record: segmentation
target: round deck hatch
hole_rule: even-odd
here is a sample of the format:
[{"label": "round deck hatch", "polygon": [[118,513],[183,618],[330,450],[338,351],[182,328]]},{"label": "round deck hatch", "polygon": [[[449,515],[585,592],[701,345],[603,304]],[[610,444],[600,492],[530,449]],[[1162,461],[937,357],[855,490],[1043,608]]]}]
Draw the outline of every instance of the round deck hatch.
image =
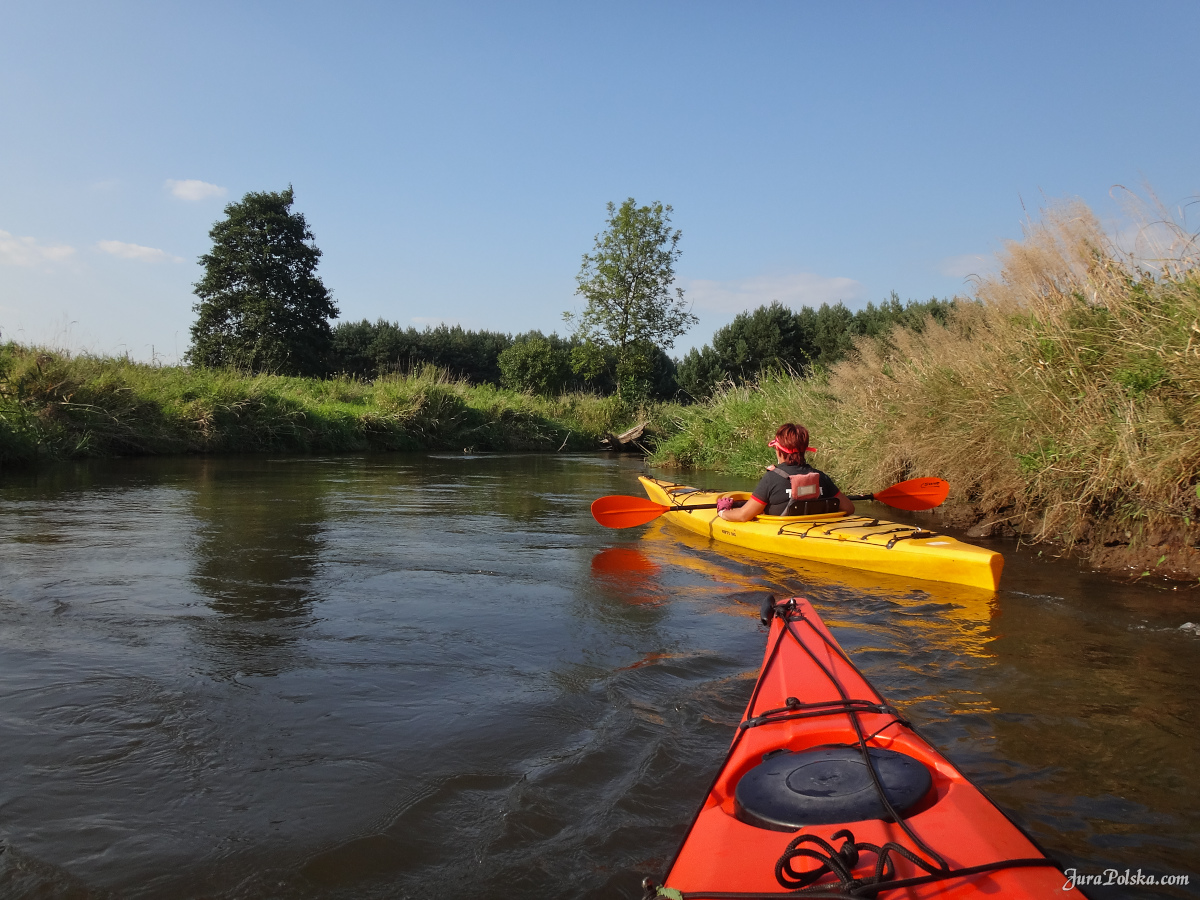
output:
[{"label": "round deck hatch", "polygon": [[[830,746],[771,755],[741,778],[735,791],[736,816],[746,823],[771,830],[794,831],[806,825],[845,823],[870,819],[884,819],[888,816],[858,747]],[[898,752],[879,748],[869,748],[869,754],[889,801],[896,811],[902,813],[917,803],[931,787],[932,779],[926,767],[914,758]]]}]

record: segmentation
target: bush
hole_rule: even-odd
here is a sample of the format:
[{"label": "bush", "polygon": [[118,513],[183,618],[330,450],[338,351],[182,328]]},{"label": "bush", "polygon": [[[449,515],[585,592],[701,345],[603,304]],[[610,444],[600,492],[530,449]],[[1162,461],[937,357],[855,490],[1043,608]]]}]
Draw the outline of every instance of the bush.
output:
[{"label": "bush", "polygon": [[498,366],[501,372],[501,383],[510,389],[547,396],[561,394],[571,375],[569,354],[554,347],[550,340],[538,335],[513,343],[498,355]]}]

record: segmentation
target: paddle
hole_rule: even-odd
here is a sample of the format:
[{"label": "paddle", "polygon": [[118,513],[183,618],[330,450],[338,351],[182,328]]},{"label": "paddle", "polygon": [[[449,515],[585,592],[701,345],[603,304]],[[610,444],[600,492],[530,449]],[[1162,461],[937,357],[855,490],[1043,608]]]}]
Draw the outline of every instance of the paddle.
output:
[{"label": "paddle", "polygon": [[848,496],[849,500],[875,500],[896,508],[911,511],[927,510],[939,505],[948,497],[949,487],[948,482],[935,478],[918,478],[899,483],[874,494]]},{"label": "paddle", "polygon": [[[608,528],[626,528],[644,524],[667,512],[675,510],[706,509],[716,509],[716,503],[675,506],[668,506],[643,498],[619,495],[612,495],[599,498],[591,504],[591,513],[598,523]],[[852,500],[875,500],[899,509],[914,511],[930,509],[942,503],[948,494],[949,486],[943,479],[921,478],[898,483],[877,493],[848,496]]]}]

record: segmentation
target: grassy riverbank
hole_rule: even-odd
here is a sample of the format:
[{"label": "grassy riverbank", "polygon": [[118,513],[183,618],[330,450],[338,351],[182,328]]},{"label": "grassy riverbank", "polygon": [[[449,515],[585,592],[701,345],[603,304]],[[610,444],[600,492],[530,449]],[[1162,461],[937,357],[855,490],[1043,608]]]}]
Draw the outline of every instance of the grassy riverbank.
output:
[{"label": "grassy riverbank", "polygon": [[963,303],[945,326],[930,321],[921,334],[899,330],[886,342],[863,341],[855,358],[837,365],[821,380],[776,379],[723,392],[709,404],[680,411],[676,435],[659,445],[656,461],[755,475],[770,455],[764,445],[778,422],[793,420],[808,423],[819,451],[814,460],[850,491],[870,491],[918,474],[945,477],[954,487],[947,507],[981,534],[1004,531],[1078,551],[1102,568],[1200,577],[1200,272],[1195,255],[1164,249],[1154,270],[1139,266],[1113,248],[1088,210],[1074,205],[1051,214],[1004,254],[1002,272],[977,284],[974,303]]},{"label": "grassy riverbank", "polygon": [[1101,568],[1200,578],[1200,262],[1191,243],[1160,251],[1152,268],[1114,250],[1088,209],[1074,206],[1055,211],[1003,255],[1001,272],[978,282],[973,300],[960,301],[944,325],[930,319],[921,332],[898,330],[883,340],[862,339],[854,357],[809,380],[773,377],[724,391],[702,405],[655,404],[635,411],[614,398],[577,394],[546,398],[452,380],[433,369],[371,382],[345,378],[323,380],[151,366],[122,359],[84,357],[0,344],[0,463],[106,455],[443,449],[506,450],[595,449],[601,436],[648,417],[659,444],[653,462],[754,477],[772,457],[765,444],[779,422],[790,420],[807,423],[819,450],[815,461],[851,492],[867,492],[916,475],[941,476],[953,484],[945,514],[979,535],[1006,533],[1080,552]]},{"label": "grassy riverbank", "polygon": [[367,382],[346,378],[325,380],[146,365],[119,358],[101,358],[44,351],[12,344],[0,345],[0,463],[96,456],[187,453],[312,452],[436,449],[517,450],[595,449],[604,432],[622,430],[638,413],[614,399],[578,393],[550,399],[449,379],[437,369]]}]

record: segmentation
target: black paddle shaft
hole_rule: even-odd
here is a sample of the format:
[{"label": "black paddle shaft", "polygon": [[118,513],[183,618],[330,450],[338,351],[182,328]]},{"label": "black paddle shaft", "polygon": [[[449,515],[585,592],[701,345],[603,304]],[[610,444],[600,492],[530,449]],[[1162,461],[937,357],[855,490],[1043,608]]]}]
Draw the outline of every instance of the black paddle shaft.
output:
[{"label": "black paddle shaft", "polygon": [[[672,506],[669,511],[693,510],[706,509],[713,509],[717,508],[717,503],[710,504],[684,505],[676,506]],[[745,504],[746,500],[735,499],[732,504],[732,508],[738,508]]]}]

